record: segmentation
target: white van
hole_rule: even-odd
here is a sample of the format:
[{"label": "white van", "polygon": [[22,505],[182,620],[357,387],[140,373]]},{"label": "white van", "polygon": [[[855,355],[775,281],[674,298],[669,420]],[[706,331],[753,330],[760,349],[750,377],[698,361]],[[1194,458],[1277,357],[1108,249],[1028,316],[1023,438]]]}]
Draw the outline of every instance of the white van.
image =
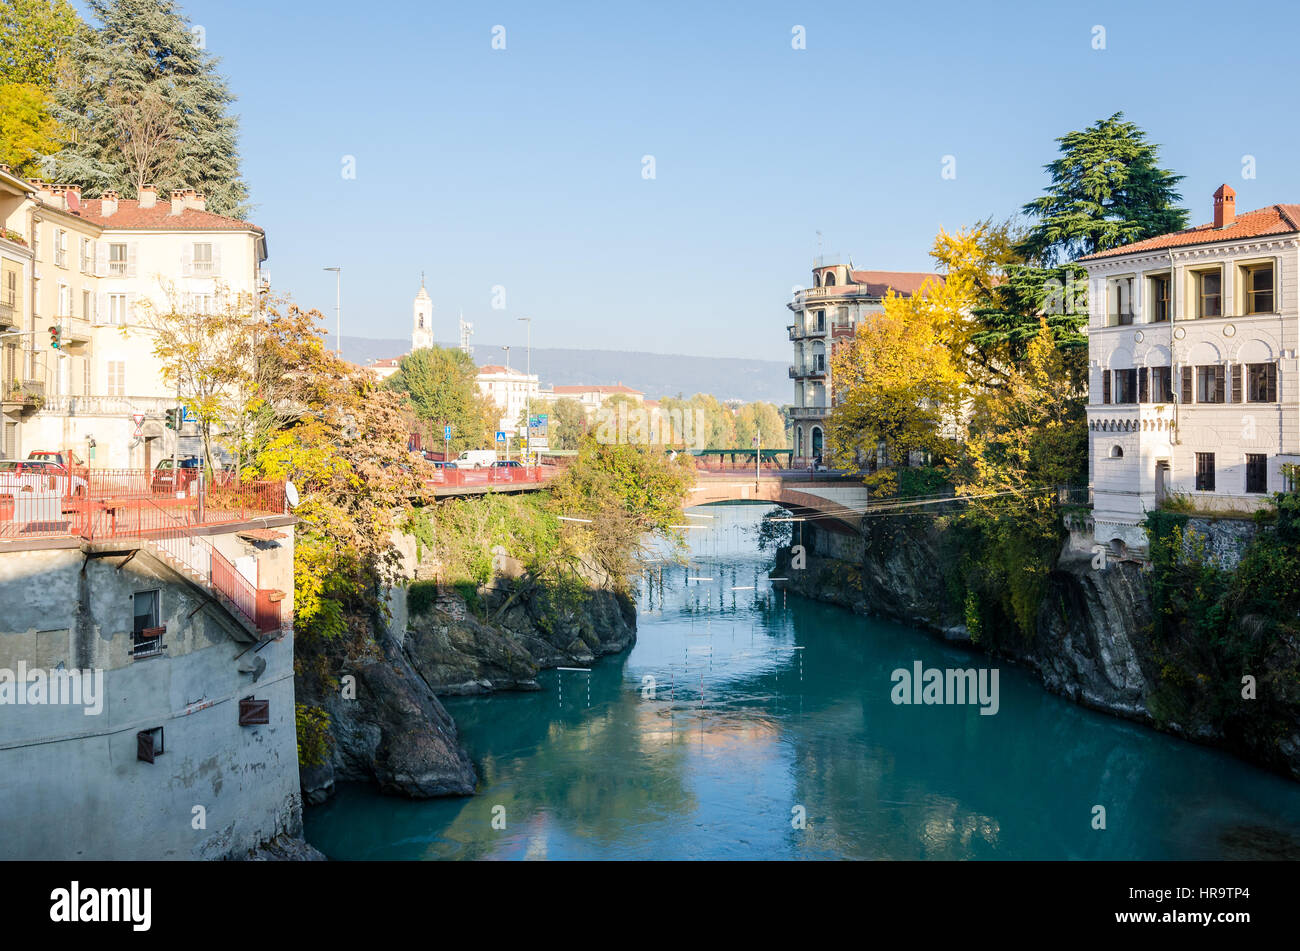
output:
[{"label": "white van", "polygon": [[497,453],[493,450],[469,450],[464,452],[455,460],[458,468],[469,468],[476,469],[490,467],[497,459]]}]

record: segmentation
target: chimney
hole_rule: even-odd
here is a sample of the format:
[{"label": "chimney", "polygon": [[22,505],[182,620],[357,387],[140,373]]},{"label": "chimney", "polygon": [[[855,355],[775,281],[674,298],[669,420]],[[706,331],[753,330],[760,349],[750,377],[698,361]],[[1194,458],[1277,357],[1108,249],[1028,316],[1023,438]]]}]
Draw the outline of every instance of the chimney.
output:
[{"label": "chimney", "polygon": [[80,185],[74,184],[66,184],[57,187],[62,192],[63,204],[68,211],[78,214],[81,212],[81,189]]},{"label": "chimney", "polygon": [[1235,221],[1235,191],[1225,183],[1214,193],[1214,228],[1219,229],[1231,226]]},{"label": "chimney", "polygon": [[118,192],[109,190],[103,193],[101,201],[101,216],[107,218],[115,214],[117,210],[119,197]]},{"label": "chimney", "polygon": [[54,194],[52,186],[50,184],[38,179],[31,179],[30,183],[36,193],[37,199],[46,204],[54,204]]},{"label": "chimney", "polygon": [[184,190],[173,190],[171,193],[169,215],[180,215],[185,209],[186,203]]},{"label": "chimney", "polygon": [[186,207],[193,210],[202,211],[206,211],[206,202],[205,197],[192,189],[187,190]]},{"label": "chimney", "polygon": [[138,197],[140,208],[153,208],[157,203],[157,188],[152,184],[146,184],[139,189]]}]

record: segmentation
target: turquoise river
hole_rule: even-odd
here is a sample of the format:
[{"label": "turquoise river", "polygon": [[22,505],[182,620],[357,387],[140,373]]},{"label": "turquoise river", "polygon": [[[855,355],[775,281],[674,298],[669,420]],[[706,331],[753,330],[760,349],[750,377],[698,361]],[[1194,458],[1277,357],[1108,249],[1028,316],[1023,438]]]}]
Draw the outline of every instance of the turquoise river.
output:
[{"label": "turquoise river", "polygon": [[[416,802],[380,795],[368,786],[345,786],[328,804],[306,810],[306,838],[334,859],[1205,859],[1297,856],[1300,852],[1300,785],[1215,751],[1086,709],[1044,691],[1030,674],[911,629],[791,596],[768,578],[772,558],[758,549],[756,528],[766,504],[695,508],[689,563],[651,568],[639,579],[637,643],[630,651],[600,660],[591,671],[546,671],[539,691],[445,700],[481,778],[477,796]],[[999,668],[997,714],[981,715],[979,705],[906,705],[893,703],[891,674],[919,662],[927,668]],[[1095,806],[1105,808],[1105,829],[1094,829]]]}]

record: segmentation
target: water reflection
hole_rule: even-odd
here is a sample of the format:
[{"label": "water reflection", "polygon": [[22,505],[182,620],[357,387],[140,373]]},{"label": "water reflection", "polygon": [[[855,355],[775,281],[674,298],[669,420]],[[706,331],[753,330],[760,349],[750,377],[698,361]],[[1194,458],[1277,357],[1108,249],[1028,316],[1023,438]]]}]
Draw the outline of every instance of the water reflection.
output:
[{"label": "water reflection", "polygon": [[[308,839],[335,858],[856,858],[889,859],[1053,858],[1215,858],[1286,853],[1300,837],[1300,786],[1221,755],[1082,708],[1047,694],[1023,672],[1002,667],[1000,713],[981,717],[976,706],[893,705],[890,672],[920,659],[927,667],[973,667],[988,661],[909,630],[792,597],[767,580],[768,561],[756,553],[754,532],[765,505],[709,506],[709,529],[692,531],[688,563],[655,565],[639,579],[639,638],[634,650],[584,671],[551,671],[539,676],[540,692],[447,700],[481,775],[479,795],[464,799],[409,803],[354,786],[308,814]],[[1092,806],[1107,808],[1107,830],[1091,829]]]}]

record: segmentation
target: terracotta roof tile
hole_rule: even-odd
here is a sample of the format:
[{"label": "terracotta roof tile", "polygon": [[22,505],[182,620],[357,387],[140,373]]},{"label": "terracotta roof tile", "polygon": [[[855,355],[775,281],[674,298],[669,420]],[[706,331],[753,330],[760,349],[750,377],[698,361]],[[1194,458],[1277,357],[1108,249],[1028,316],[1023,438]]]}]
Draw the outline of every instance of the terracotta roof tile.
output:
[{"label": "terracotta roof tile", "polygon": [[[941,283],[945,280],[942,275],[920,272],[865,271],[855,270],[850,272],[850,278],[857,287],[866,286],[869,293],[878,296],[884,296],[886,290],[891,289],[904,296],[909,296],[917,292],[927,280]],[[851,284],[847,290],[851,292],[862,293]]]},{"label": "terracotta roof tile", "polygon": [[151,208],[141,208],[135,199],[119,199],[116,212],[107,218],[102,215],[102,199],[82,199],[80,203],[80,217],[107,229],[144,230],[230,230],[245,231],[250,230],[263,233],[263,229],[252,223],[206,211],[188,208],[175,215],[171,214],[171,202],[161,198]]},{"label": "terracotta roof tile", "polygon": [[1300,232],[1300,204],[1276,204],[1261,209],[1237,214],[1232,225],[1216,229],[1212,223],[1202,224],[1185,230],[1157,236],[1082,257],[1081,262],[1153,250]]}]

